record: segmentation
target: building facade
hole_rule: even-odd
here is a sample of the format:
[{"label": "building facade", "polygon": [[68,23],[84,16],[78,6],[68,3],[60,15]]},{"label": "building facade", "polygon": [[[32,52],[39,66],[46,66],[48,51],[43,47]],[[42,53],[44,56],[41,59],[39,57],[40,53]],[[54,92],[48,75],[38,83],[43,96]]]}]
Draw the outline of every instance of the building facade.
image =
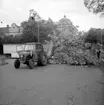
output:
[{"label": "building facade", "polygon": [[75,37],[78,30],[77,27],[75,27],[72,23],[70,19],[66,18],[65,14],[63,18],[59,20],[60,21],[56,23],[57,29],[57,30],[61,32],[61,35],[69,39],[73,39]]},{"label": "building facade", "polygon": [[18,26],[14,23],[13,23],[9,29],[9,35],[13,35],[13,36],[17,35],[21,35],[22,33],[22,27]]},{"label": "building facade", "polygon": [[22,33],[22,29],[23,31],[22,27],[19,26],[14,23],[13,22],[9,28],[9,25],[6,26],[8,27],[4,27],[0,28],[0,36],[7,35],[7,36],[10,35],[14,36],[19,35],[23,34]]}]

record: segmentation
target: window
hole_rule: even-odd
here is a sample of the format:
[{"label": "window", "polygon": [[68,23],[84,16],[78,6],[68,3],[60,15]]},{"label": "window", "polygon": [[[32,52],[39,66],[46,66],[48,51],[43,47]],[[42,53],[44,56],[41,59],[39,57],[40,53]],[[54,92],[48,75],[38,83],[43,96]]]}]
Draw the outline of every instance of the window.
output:
[{"label": "window", "polygon": [[43,50],[43,46],[41,44],[37,44],[36,47],[37,51],[39,48],[39,50]]},{"label": "window", "polygon": [[33,50],[34,49],[33,45],[30,44],[29,46],[28,43],[25,47],[25,50]]}]

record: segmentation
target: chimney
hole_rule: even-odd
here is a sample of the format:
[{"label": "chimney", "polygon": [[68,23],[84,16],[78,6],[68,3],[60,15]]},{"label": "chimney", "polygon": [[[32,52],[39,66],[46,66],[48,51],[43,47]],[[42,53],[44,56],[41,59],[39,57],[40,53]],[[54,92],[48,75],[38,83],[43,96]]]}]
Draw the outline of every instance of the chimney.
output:
[{"label": "chimney", "polygon": [[9,28],[9,25],[7,25],[7,28]]}]

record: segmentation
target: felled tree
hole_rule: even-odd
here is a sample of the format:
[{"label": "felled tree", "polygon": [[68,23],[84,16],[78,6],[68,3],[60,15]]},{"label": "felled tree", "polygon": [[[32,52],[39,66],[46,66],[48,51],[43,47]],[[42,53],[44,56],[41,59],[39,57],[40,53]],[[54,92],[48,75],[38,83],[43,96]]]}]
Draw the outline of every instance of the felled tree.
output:
[{"label": "felled tree", "polygon": [[[56,29],[58,28],[56,27],[53,34],[51,36],[50,34],[51,40],[52,40],[54,44],[52,52],[53,52],[53,55],[56,61],[59,62],[63,63],[65,62],[70,63],[74,61],[75,61],[74,58],[77,54],[76,54],[77,52],[75,51],[80,49],[78,48],[82,48],[82,42],[81,42],[82,40],[79,41],[78,39],[79,39],[80,34],[81,33],[77,34],[78,31],[76,27],[76,30],[75,27],[72,26],[72,29],[71,27],[70,25],[69,30],[67,26],[67,29],[62,31]],[[76,35],[78,36],[76,39]]]}]

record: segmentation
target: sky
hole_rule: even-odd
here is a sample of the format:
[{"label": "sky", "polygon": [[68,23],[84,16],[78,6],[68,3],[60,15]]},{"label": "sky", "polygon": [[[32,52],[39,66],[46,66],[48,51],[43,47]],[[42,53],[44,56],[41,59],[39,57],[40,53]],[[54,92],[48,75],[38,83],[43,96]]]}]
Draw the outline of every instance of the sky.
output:
[{"label": "sky", "polygon": [[29,11],[30,9],[34,9],[42,18],[47,20],[50,17],[53,21],[57,22],[58,21],[66,15],[67,18],[71,20],[74,25],[78,25],[79,26],[79,30],[83,30],[86,31],[90,29],[91,28],[104,28],[104,17],[102,18],[98,15],[96,15],[88,11],[86,7],[84,5],[84,0],[0,0],[0,21],[4,22],[2,23],[0,23],[0,27],[5,27],[7,24],[12,25],[10,24],[15,23],[19,26],[22,21],[28,20],[29,15]]}]

